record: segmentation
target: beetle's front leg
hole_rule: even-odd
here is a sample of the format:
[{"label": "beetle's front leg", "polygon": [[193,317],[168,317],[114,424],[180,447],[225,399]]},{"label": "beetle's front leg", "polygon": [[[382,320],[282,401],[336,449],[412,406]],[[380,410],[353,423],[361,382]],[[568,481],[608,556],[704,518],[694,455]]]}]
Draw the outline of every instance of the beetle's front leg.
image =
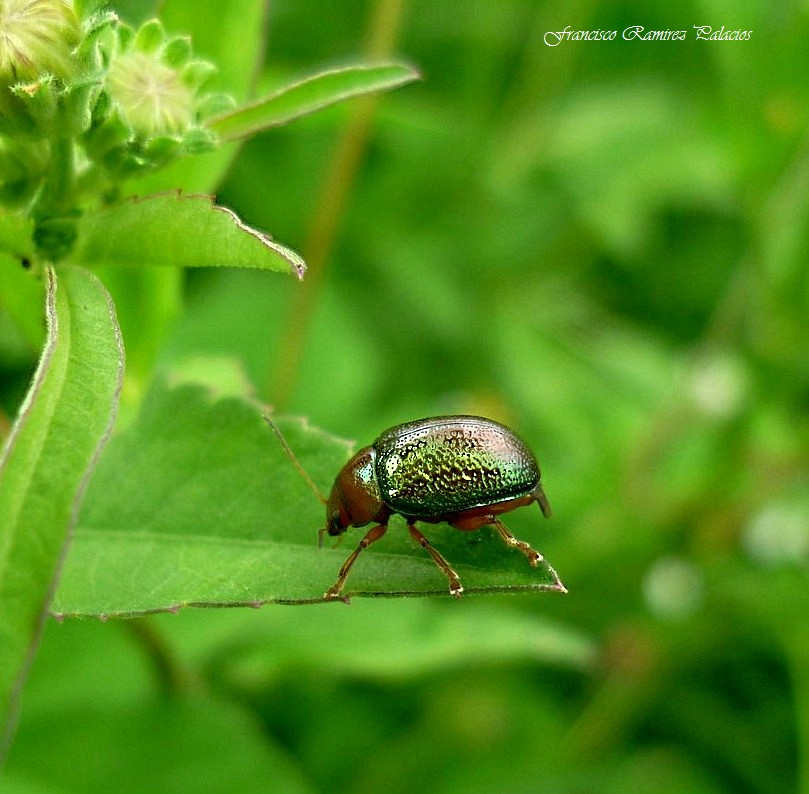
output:
[{"label": "beetle's front leg", "polygon": [[408,523],[408,528],[412,537],[430,554],[436,564],[448,578],[450,594],[457,598],[460,597],[463,591],[463,587],[457,574],[452,568],[447,561],[430,542],[412,523]]},{"label": "beetle's front leg", "polygon": [[501,537],[507,544],[520,550],[528,559],[532,567],[537,567],[544,559],[543,555],[534,550],[529,544],[516,538],[496,516],[492,516],[491,524],[496,528]]},{"label": "beetle's front leg", "polygon": [[383,537],[387,530],[387,524],[377,524],[370,529],[361,540],[356,549],[350,554],[341,567],[336,582],[324,593],[323,600],[341,600],[348,602],[347,598],[341,596],[341,592],[349,572],[356,559],[361,552],[373,543]]}]

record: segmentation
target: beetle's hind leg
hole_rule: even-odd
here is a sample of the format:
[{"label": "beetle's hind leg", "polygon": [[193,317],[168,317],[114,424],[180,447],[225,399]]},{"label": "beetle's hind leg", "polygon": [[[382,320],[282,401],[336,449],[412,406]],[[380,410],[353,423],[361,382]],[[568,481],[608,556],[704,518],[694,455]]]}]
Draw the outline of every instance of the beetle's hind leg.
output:
[{"label": "beetle's hind leg", "polygon": [[493,516],[491,523],[494,526],[505,543],[512,547],[519,549],[528,559],[532,567],[537,567],[538,564],[544,560],[543,555],[536,551],[527,543],[516,538],[496,516]]},{"label": "beetle's hind leg", "polygon": [[341,596],[341,592],[349,572],[352,566],[361,552],[373,543],[382,538],[387,530],[387,524],[377,524],[370,529],[364,536],[355,550],[350,554],[341,567],[336,582],[324,593],[323,600],[343,600],[349,602],[346,597]]},{"label": "beetle's hind leg", "polygon": [[463,591],[463,587],[457,574],[452,568],[447,561],[421,532],[412,523],[408,523],[408,528],[411,535],[431,556],[436,564],[448,578],[450,594],[457,598],[460,597]]},{"label": "beetle's hind leg", "polygon": [[541,483],[538,483],[534,491],[534,497],[539,506],[542,513],[545,518],[550,518],[552,515],[552,511],[550,505],[542,487]]}]

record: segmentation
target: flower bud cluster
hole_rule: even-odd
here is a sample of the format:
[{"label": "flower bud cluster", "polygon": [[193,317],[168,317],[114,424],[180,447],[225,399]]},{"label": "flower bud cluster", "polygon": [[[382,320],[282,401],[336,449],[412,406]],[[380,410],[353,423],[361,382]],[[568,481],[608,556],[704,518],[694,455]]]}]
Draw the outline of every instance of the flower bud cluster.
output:
[{"label": "flower bud cluster", "polygon": [[116,22],[110,31],[99,37],[95,52],[104,78],[103,87],[92,110],[90,124],[84,136],[87,157],[104,168],[117,178],[123,178],[166,165],[184,154],[205,151],[215,147],[215,137],[202,124],[204,119],[230,106],[226,97],[203,93],[203,88],[216,69],[211,63],[193,57],[190,39],[186,37],[168,37],[159,21],[151,20],[136,31]]},{"label": "flower bud cluster", "polygon": [[204,127],[204,120],[230,106],[228,98],[204,92],[204,86],[215,70],[212,64],[194,57],[189,38],[168,36],[157,20],[148,21],[136,31],[121,22],[113,12],[95,12],[82,19],[76,9],[101,3],[75,3],[70,0],[0,0],[0,204],[11,207],[30,206],[32,201],[44,203],[39,214],[47,214],[55,203],[64,208],[67,199],[80,204],[79,189],[98,191],[125,178],[163,167],[182,155],[215,147],[214,135]]},{"label": "flower bud cluster", "polygon": [[0,0],[0,134],[40,136],[45,132],[56,115],[57,109],[68,85],[78,71],[74,53],[80,38],[80,24],[70,2],[37,2],[33,0]]}]

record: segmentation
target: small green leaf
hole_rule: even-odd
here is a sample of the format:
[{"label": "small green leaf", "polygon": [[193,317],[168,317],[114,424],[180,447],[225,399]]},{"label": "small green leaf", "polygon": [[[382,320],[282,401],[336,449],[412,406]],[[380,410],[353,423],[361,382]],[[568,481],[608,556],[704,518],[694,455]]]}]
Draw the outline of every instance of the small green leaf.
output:
[{"label": "small green leaf", "polygon": [[288,123],[298,118],[347,99],[398,87],[419,79],[419,73],[410,66],[399,64],[390,64],[375,66],[354,66],[325,72],[291,85],[253,104],[239,108],[210,121],[208,126],[224,140],[232,140],[249,136],[261,131]]},{"label": "small green leaf", "polygon": [[[325,511],[261,417],[260,407],[241,397],[215,397],[208,390],[186,383],[178,387],[156,386],[147,397],[135,424],[110,444],[93,478],[53,610],[57,615],[120,616],[174,610],[184,606],[227,606],[318,602],[335,579],[340,566],[365,530],[349,530],[340,548],[318,548],[318,531],[325,523]],[[559,590],[563,588],[549,565],[533,570],[522,555],[508,548],[489,530],[462,533],[440,524],[423,529],[456,568],[468,593],[527,590]],[[360,557],[348,580],[346,595],[448,595],[447,581],[426,553],[411,541],[402,521],[394,516],[388,534]],[[280,423],[289,444],[321,490],[327,491],[351,452],[349,445],[295,419]],[[537,529],[546,529],[537,509]]]},{"label": "small green leaf", "polygon": [[211,197],[175,192],[127,200],[84,216],[79,223],[79,237],[71,258],[74,263],[91,266],[107,265],[196,267],[223,266],[258,268],[290,273],[302,278],[307,266],[296,252],[274,241],[271,237],[246,225],[229,209],[215,205]]},{"label": "small green leaf", "polygon": [[37,644],[41,628],[89,475],[111,428],[117,404],[123,370],[123,350],[112,303],[99,281],[85,270],[62,266],[58,271],[46,269],[48,338],[34,380],[0,458],[0,664],[0,749],[10,738],[21,687]]}]

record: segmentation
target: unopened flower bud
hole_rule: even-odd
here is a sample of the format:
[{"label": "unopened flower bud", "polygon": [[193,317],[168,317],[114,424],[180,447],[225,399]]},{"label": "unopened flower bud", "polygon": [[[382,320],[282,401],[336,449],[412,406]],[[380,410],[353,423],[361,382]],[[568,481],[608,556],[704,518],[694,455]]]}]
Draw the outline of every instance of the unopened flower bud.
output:
[{"label": "unopened flower bud", "polygon": [[45,76],[52,76],[66,81],[74,73],[76,65],[73,53],[79,40],[80,26],[71,2],[64,0],[0,0],[0,89],[5,92],[14,84],[35,82]]},{"label": "unopened flower bud", "polygon": [[108,91],[111,98],[124,119],[136,133],[146,137],[181,133],[194,122],[194,94],[183,82],[179,74],[152,54],[134,50],[116,58],[111,67],[108,77]]}]

